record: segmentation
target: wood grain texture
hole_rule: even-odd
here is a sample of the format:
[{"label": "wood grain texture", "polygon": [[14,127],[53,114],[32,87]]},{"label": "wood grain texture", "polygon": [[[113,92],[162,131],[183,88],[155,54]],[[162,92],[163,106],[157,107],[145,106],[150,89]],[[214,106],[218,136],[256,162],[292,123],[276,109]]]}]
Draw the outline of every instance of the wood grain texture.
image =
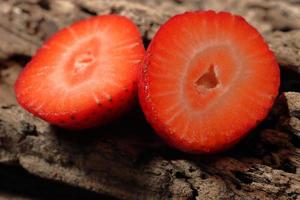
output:
[{"label": "wood grain texture", "polygon": [[[299,44],[300,36],[299,28],[300,3],[296,1],[277,0],[273,1],[254,0],[250,1],[236,1],[232,0],[220,1],[157,1],[104,0],[100,2],[95,0],[54,1],[41,0],[8,0],[0,2],[0,162],[9,165],[19,165],[29,172],[40,177],[62,182],[121,199],[265,199],[300,199],[300,141],[298,137],[299,125],[299,98],[300,48]],[[137,108],[119,120],[105,127],[77,132],[70,132],[50,125],[34,117],[19,107],[14,98],[12,87],[16,77],[24,64],[28,61],[35,51],[52,33],[76,20],[92,15],[113,13],[125,15],[133,19],[140,29],[146,46],[160,25],[174,14],[194,9],[205,9],[228,10],[242,15],[262,33],[274,51],[283,71],[289,71],[283,78],[282,94],[268,118],[246,138],[231,150],[222,154],[206,156],[188,155],[169,148],[156,136],[145,120],[140,110]]]}]

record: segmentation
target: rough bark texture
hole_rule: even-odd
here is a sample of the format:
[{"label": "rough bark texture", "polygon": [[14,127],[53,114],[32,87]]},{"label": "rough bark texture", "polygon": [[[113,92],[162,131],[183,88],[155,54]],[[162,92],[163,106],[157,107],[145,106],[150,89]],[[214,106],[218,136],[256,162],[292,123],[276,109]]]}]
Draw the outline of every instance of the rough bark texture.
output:
[{"label": "rough bark texture", "polygon": [[[300,199],[300,141],[298,137],[300,130],[299,86],[300,60],[300,3],[295,0],[264,0],[238,1],[231,0],[189,1],[156,1],[105,0],[101,1],[91,0],[59,1],[33,0],[10,0],[0,1],[0,163],[19,165],[31,173],[40,177],[62,182],[121,199]],[[16,103],[13,93],[12,86],[19,71],[45,39],[60,28],[76,20],[92,15],[114,13],[125,15],[133,19],[140,28],[146,46],[159,26],[174,14],[194,9],[205,9],[228,10],[242,15],[262,33],[274,51],[282,70],[282,94],[268,118],[246,138],[230,151],[218,155],[202,156],[183,154],[167,147],[153,132],[146,122],[138,108],[109,126],[78,132],[71,132],[51,126],[21,109]]]}]

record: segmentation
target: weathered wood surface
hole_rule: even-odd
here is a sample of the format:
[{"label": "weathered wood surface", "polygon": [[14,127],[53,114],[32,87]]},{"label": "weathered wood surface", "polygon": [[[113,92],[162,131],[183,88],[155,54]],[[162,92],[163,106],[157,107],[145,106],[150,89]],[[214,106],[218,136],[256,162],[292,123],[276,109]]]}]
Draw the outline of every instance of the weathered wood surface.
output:
[{"label": "weathered wood surface", "polygon": [[[19,165],[31,173],[40,177],[58,181],[122,199],[300,199],[300,141],[298,137],[300,130],[300,77],[300,2],[295,0],[248,0],[236,1],[232,0],[220,1],[216,0],[204,1],[158,1],[102,0],[104,1],[88,0],[60,1],[55,0],[9,0],[0,2],[0,163]],[[268,118],[246,138],[233,149],[220,155],[202,156],[184,154],[168,148],[153,132],[146,122],[138,108],[109,126],[75,133],[54,127],[34,117],[23,110],[17,105],[13,94],[12,85],[21,68],[43,41],[60,28],[76,20],[92,15],[114,13],[125,15],[131,18],[138,24],[147,45],[160,24],[176,13],[197,9],[229,10],[242,15],[262,33],[274,51],[282,70],[282,94]]]}]

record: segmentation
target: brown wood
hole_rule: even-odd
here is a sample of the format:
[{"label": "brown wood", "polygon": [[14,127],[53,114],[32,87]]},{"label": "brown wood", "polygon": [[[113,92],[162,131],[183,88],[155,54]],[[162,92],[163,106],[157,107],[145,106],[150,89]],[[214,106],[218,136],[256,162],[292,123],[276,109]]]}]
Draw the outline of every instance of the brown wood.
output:
[{"label": "brown wood", "polygon": [[[62,182],[121,199],[300,199],[300,141],[298,137],[300,130],[299,86],[300,74],[300,3],[295,0],[275,0],[265,1],[261,0],[241,1],[227,0],[193,1],[159,1],[105,0],[101,1],[89,0],[60,1],[56,0],[9,0],[0,2],[0,162],[6,165],[19,165],[32,174],[44,178]],[[147,124],[141,112],[138,108],[112,124],[105,127],[77,132],[68,131],[52,126],[34,117],[19,107],[14,98],[12,87],[16,77],[22,67],[30,58],[43,41],[56,31],[76,20],[92,15],[114,13],[125,15],[133,19],[138,25],[142,33],[145,44],[147,45],[158,27],[172,15],[188,10],[207,9],[226,9],[242,15],[262,33],[274,51],[282,70],[282,94],[268,118],[247,137],[231,150],[222,154],[206,156],[184,154],[169,148],[158,138]]]}]

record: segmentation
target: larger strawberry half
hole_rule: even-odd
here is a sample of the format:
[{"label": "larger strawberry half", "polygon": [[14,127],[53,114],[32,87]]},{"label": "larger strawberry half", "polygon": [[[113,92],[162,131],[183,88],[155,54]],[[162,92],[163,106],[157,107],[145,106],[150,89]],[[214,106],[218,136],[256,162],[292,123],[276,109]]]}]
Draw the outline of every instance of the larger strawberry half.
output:
[{"label": "larger strawberry half", "polygon": [[132,21],[125,17],[114,15],[94,17],[80,21],[60,31],[48,40],[27,65],[20,75],[15,85],[15,89],[17,100],[23,107],[37,116],[53,124],[69,128],[87,128],[102,124],[107,122],[118,116],[130,107],[134,100],[137,88],[137,76],[138,66],[143,57],[145,52],[139,31]]},{"label": "larger strawberry half", "polygon": [[174,147],[187,152],[202,153],[222,151],[234,144],[261,121],[265,118],[277,95],[280,81],[279,74],[279,69],[274,56],[258,32],[241,17],[224,12],[216,13],[212,11],[205,12],[190,12],[178,15],[172,18],[161,27],[152,41],[147,51],[143,67],[140,74],[139,87],[139,99],[147,119],[161,137]]}]

